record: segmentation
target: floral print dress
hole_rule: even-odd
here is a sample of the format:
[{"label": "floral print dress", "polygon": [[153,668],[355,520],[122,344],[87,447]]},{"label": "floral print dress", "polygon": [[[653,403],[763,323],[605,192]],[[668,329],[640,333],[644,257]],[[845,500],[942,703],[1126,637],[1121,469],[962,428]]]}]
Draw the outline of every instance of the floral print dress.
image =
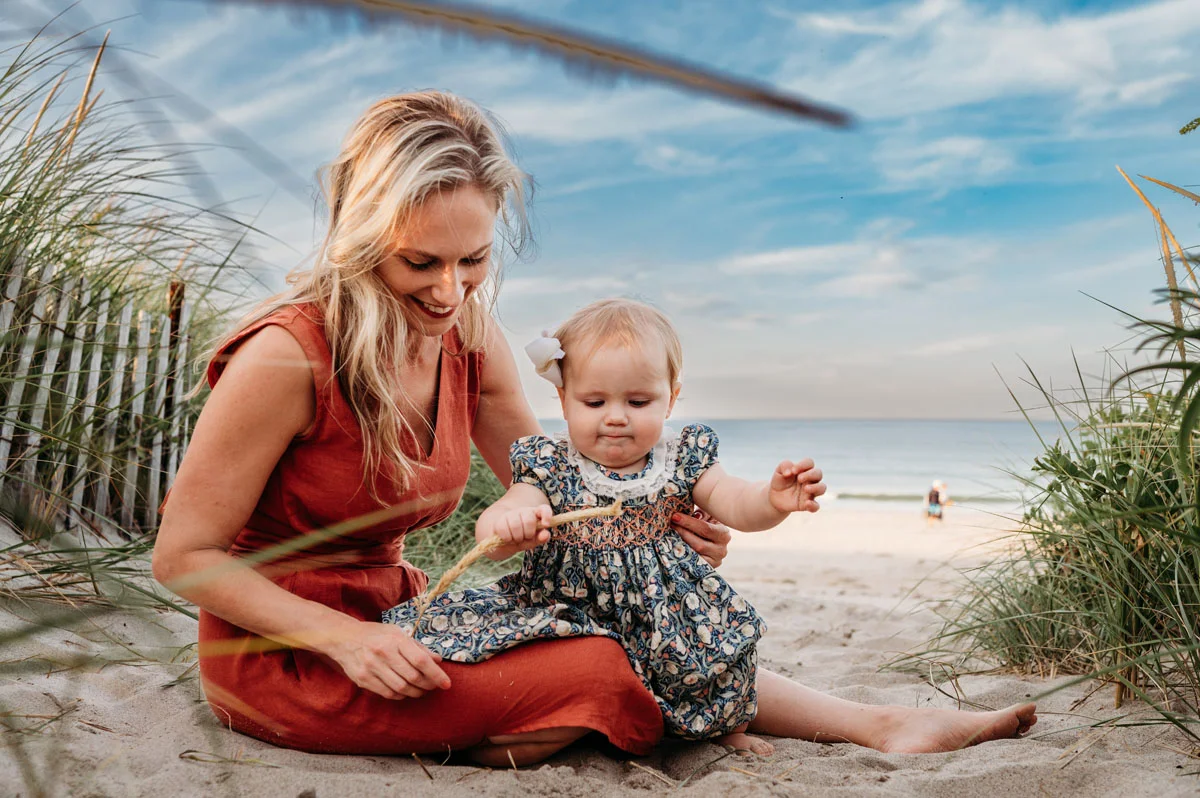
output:
[{"label": "floral print dress", "polygon": [[509,453],[515,481],[531,484],[545,493],[555,514],[623,501],[620,516],[594,518],[553,529],[550,542],[526,552],[521,570],[485,587],[447,592],[435,598],[415,630],[416,608],[412,600],[386,611],[383,621],[400,625],[430,650],[453,662],[478,662],[524,642],[547,638],[602,635],[622,642],[633,668],[659,702],[667,733],[694,740],[726,734],[756,716],[756,642],[765,631],[765,624],[754,608],[668,526],[673,513],[691,513],[693,486],[702,473],[717,462],[718,440],[712,429],[696,423],[675,434],[667,428],[639,474],[619,475],[582,456],[568,440],[537,435],[518,439]]}]

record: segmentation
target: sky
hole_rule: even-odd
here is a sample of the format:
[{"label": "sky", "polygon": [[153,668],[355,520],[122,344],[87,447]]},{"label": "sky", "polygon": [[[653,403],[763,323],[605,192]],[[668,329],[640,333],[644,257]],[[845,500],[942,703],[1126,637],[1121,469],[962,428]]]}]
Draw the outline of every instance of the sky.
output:
[{"label": "sky", "polygon": [[[535,250],[506,265],[497,316],[514,350],[593,299],[623,294],[651,301],[672,316],[684,344],[684,388],[677,414],[690,418],[1013,418],[1018,405],[1040,406],[1031,378],[1069,397],[1081,371],[1090,383],[1133,356],[1128,315],[1164,318],[1153,292],[1165,283],[1152,218],[1114,168],[1190,186],[1200,183],[1200,133],[1180,137],[1178,128],[1200,114],[1200,64],[1193,52],[1200,29],[1200,1],[1151,2],[774,0],[770,2],[529,0],[486,3],[777,86],[851,111],[859,123],[850,131],[833,130],[639,81],[603,79],[526,51],[431,30],[255,4],[170,0],[83,0],[64,14],[66,24],[97,23],[132,65],[207,107],[281,159],[311,184],[311,195],[297,198],[220,147],[202,156],[224,199],[267,234],[254,246],[265,285],[278,289],[287,271],[305,263],[324,229],[316,178],[357,116],[376,98],[408,90],[439,87],[478,101],[505,125],[518,164],[533,176]],[[1185,246],[1200,244],[1196,207],[1162,189],[1143,184]],[[527,393],[539,417],[559,414],[553,388],[517,358]],[[11,8],[66,9],[62,0],[3,0]],[[176,131],[188,140],[212,141],[212,132],[184,123]],[[100,75],[109,97],[129,96],[111,76]]]}]

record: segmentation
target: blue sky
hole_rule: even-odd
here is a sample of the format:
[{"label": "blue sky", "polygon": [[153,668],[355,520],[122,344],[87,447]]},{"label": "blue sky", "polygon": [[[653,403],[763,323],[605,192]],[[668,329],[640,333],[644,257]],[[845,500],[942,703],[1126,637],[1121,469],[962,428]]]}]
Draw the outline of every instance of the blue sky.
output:
[{"label": "blue sky", "polygon": [[[832,131],[638,82],[592,80],[541,56],[424,29],[335,24],[327,15],[173,0],[83,0],[80,7],[96,20],[112,20],[113,38],[140,65],[207,105],[308,177],[333,154],[352,121],[372,100],[392,92],[435,86],[469,96],[496,114],[509,130],[519,163],[535,177],[536,257],[508,265],[498,314],[515,348],[592,299],[615,294],[642,296],[670,312],[686,346],[682,413],[690,417],[1009,417],[1015,409],[1004,380],[1021,393],[1026,361],[1044,381],[1064,390],[1076,382],[1073,352],[1089,375],[1101,373],[1105,348],[1121,347],[1129,335],[1122,317],[1096,300],[1159,318],[1152,292],[1164,282],[1151,219],[1113,166],[1182,184],[1200,183],[1200,134],[1181,138],[1176,130],[1200,113],[1200,64],[1193,52],[1200,30],[1200,3],[1190,0],[1151,2],[978,2],[963,0],[892,2],[589,2],[585,0],[516,0],[498,5],[774,84],[849,109],[861,122],[853,132]],[[313,202],[299,202],[224,152],[205,156],[225,195],[274,237],[258,251],[273,284],[311,252],[321,227]],[[1159,188],[1150,192],[1185,246],[1200,243],[1195,207]],[[552,389],[521,362],[528,393],[540,416],[557,415]]]}]

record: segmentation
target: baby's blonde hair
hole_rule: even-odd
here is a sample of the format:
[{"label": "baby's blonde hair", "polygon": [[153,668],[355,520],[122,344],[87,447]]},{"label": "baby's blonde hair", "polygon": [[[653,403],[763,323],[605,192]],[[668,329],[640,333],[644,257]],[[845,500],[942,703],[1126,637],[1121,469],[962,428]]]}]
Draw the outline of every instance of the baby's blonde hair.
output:
[{"label": "baby's blonde hair", "polygon": [[669,384],[674,387],[679,381],[682,372],[683,358],[682,347],[676,330],[666,315],[656,308],[642,302],[625,298],[616,298],[596,301],[579,310],[559,326],[554,334],[565,354],[561,365],[565,376],[567,361],[574,359],[585,360],[602,345],[616,343],[631,349],[641,346],[650,340],[660,343],[665,350],[667,361],[667,373]]}]

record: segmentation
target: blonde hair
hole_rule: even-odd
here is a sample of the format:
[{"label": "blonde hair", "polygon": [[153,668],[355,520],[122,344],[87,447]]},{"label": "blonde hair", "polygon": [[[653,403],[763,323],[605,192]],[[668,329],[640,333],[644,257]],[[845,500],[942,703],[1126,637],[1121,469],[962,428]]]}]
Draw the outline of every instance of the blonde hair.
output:
[{"label": "blonde hair", "polygon": [[631,349],[645,344],[648,339],[662,344],[666,354],[668,382],[673,386],[678,383],[682,372],[683,358],[682,347],[676,330],[666,315],[656,308],[640,301],[624,298],[615,298],[596,301],[579,310],[557,328],[554,334],[565,354],[561,362],[565,380],[566,363],[573,359],[585,360],[601,346],[610,343],[616,343]]},{"label": "blonde hair", "polygon": [[[255,307],[213,351],[219,351],[241,330],[284,307],[312,303],[321,309],[335,376],[359,424],[364,444],[364,483],[377,499],[374,478],[386,459],[396,465],[396,486],[402,491],[415,483],[419,464],[404,452],[403,439],[417,440],[401,410],[416,406],[395,377],[399,365],[414,352],[419,339],[412,337],[400,303],[375,270],[390,253],[390,247],[413,209],[437,192],[471,185],[493,199],[503,224],[502,236],[516,253],[530,238],[524,203],[532,183],[506,153],[498,124],[476,105],[446,92],[426,91],[385,97],[368,108],[347,134],[338,157],[323,170],[322,180],[329,211],[329,227],[312,268],[288,276],[291,288]],[[469,295],[455,324],[463,345],[457,354],[482,350],[499,279],[497,263],[488,284]]]}]

